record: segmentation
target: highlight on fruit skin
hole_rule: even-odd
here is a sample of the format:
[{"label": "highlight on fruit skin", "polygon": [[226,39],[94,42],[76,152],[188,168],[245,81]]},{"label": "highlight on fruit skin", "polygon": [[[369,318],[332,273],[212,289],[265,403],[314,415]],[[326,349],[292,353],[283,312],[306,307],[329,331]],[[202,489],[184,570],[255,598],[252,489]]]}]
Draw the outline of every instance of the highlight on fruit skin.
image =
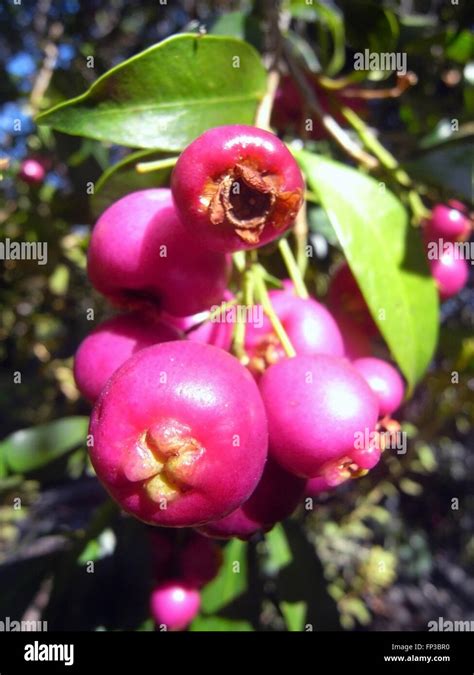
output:
[{"label": "highlight on fruit skin", "polygon": [[441,254],[438,258],[429,260],[430,269],[437,286],[441,300],[446,300],[460,292],[467,284],[469,277],[469,265],[466,259],[457,256],[455,250],[449,249]]},{"label": "highlight on fruit skin", "polygon": [[274,134],[255,127],[242,125],[229,125],[209,129],[196,139],[182,152],[172,173],[171,186],[175,203],[184,225],[193,233],[197,241],[212,250],[230,252],[254,248],[270,242],[279,236],[292,225],[303,202],[304,181],[298,165],[288,149]]},{"label": "highlight on fruit skin", "polygon": [[381,417],[392,414],[398,409],[402,402],[405,394],[405,389],[402,377],[396,369],[391,364],[384,360],[372,357],[367,357],[354,360],[353,365],[364,378],[377,396],[379,403],[379,413]]},{"label": "highlight on fruit skin", "polygon": [[150,612],[158,628],[173,631],[181,631],[186,629],[199,612],[201,601],[200,594],[198,590],[180,580],[170,580],[155,586],[150,597]]},{"label": "highlight on fruit skin", "polygon": [[472,229],[470,220],[464,211],[463,205],[441,204],[436,204],[433,209],[424,229],[424,236],[427,241],[431,241],[440,238],[445,239],[449,241],[464,240],[468,237]]}]

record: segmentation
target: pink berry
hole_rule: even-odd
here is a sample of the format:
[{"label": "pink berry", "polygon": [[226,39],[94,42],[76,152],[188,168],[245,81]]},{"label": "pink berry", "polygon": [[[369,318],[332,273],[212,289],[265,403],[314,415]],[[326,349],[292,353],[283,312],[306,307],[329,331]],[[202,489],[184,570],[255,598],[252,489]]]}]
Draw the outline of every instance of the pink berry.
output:
[{"label": "pink berry", "polygon": [[304,183],[300,169],[286,146],[273,134],[251,126],[231,125],[210,129],[195,140],[183,151],[173,171],[171,185],[175,202],[183,223],[190,229],[197,241],[213,250],[228,252],[257,247],[273,240],[292,225],[302,203]]},{"label": "pink berry", "polygon": [[370,336],[374,336],[379,333],[378,329],[370,313],[370,311],[359,287],[347,263],[343,263],[336,271],[330,283],[328,294],[328,304],[331,310],[338,313],[338,315],[342,313],[350,318],[352,322],[358,326],[358,328]]},{"label": "pink berry", "polygon": [[155,587],[151,595],[150,602],[150,609],[152,616],[158,627],[164,627],[168,630],[173,631],[178,631],[183,630],[189,625],[199,612],[200,604],[200,595],[199,591],[178,580],[179,581],[169,581]]},{"label": "pink berry", "polygon": [[269,459],[266,465],[261,479],[251,497],[238,509],[223,519],[208,523],[201,527],[200,531],[208,536],[225,539],[235,537],[246,540],[259,531],[265,532],[271,529],[275,523],[288,517],[294,511],[301,499],[305,488],[305,481],[281,468],[277,463]]},{"label": "pink berry", "polygon": [[19,178],[26,183],[37,185],[41,184],[44,180],[46,173],[44,166],[38,160],[31,158],[27,158],[21,163],[18,175]]},{"label": "pink berry", "polygon": [[189,540],[181,551],[179,557],[179,562],[181,577],[190,585],[194,587],[201,587],[205,585],[215,578],[222,563],[222,554],[221,549],[217,544],[206,537],[202,536],[196,532],[192,532]]},{"label": "pink berry", "polygon": [[267,454],[267,425],[265,412],[257,386],[249,372],[233,356],[218,348],[194,342],[178,341],[152,346],[133,355],[108,381],[93,409],[90,431],[94,440],[90,452],[93,465],[100,480],[125,511],[150,524],[184,527],[197,525],[223,517],[238,507],[251,495],[261,476]]},{"label": "pink berry", "polygon": [[[322,305],[312,298],[304,299],[297,297],[288,289],[270,291],[269,295],[274,309],[287,333],[294,348],[299,355],[329,354],[335,356],[340,356],[344,355],[343,339],[335,321],[327,309]],[[263,315],[261,327],[255,323],[248,323],[246,330],[245,346],[251,358],[251,368],[257,372],[262,372],[266,366],[275,363],[286,355],[267,317]]]},{"label": "pink berry", "polygon": [[350,463],[359,439],[374,429],[378,418],[378,401],[364,379],[346,360],[325,355],[311,357],[301,356],[282,360],[268,369],[261,378],[260,389],[267,412],[269,427],[269,454],[288,471],[307,478],[321,474],[321,468],[328,463]]},{"label": "pink berry", "polygon": [[353,363],[353,365],[367,382],[372,390],[378,398],[379,403],[380,417],[390,415],[400,407],[404,397],[404,383],[398,371],[390,364],[383,360],[371,357],[357,359]]},{"label": "pink berry", "polygon": [[224,255],[207,251],[199,246],[195,237],[182,227],[173,204],[170,190],[162,188],[134,192],[117,201],[104,212],[95,225],[90,243],[88,259],[88,274],[94,287],[119,306],[134,307],[152,304],[173,315],[184,316],[199,312],[220,301],[225,290],[229,264]]},{"label": "pink berry", "polygon": [[439,238],[443,238],[452,241],[459,239],[464,239],[469,235],[471,228],[469,218],[457,208],[442,204],[437,204],[432,211],[431,217],[426,226],[425,237],[429,240],[433,240]]},{"label": "pink berry", "polygon": [[443,252],[440,258],[429,260],[431,272],[437,284],[441,299],[445,300],[457,294],[467,283],[469,275],[469,266],[466,260],[457,256],[455,251],[450,249]]},{"label": "pink berry", "polygon": [[120,366],[133,354],[146,347],[163,342],[180,339],[177,330],[159,320],[151,313],[136,311],[126,314],[117,316],[102,323],[88,336],[81,343],[76,354],[74,364],[74,375],[77,386],[83,396],[93,403],[98,397],[107,381]]}]

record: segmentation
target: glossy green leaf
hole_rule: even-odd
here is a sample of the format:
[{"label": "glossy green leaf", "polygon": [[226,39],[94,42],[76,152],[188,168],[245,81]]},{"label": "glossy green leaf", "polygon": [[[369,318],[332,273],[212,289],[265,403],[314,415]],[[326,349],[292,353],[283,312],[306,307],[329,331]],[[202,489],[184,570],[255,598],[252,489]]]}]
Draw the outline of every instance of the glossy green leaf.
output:
[{"label": "glossy green leaf", "polygon": [[163,159],[163,153],[155,151],[143,150],[128,155],[124,159],[110,167],[103,173],[95,186],[95,190],[91,200],[91,207],[94,215],[98,216],[110,205],[117,200],[133,191],[165,186],[169,183],[172,167],[166,167],[146,173],[139,173],[135,168],[137,163],[154,161]]},{"label": "glossy green leaf", "polygon": [[290,631],[302,631],[305,626],[305,621],[307,606],[304,601],[289,603],[291,602],[281,601],[280,606],[287,626]]},{"label": "glossy green leaf", "polygon": [[240,595],[245,592],[247,585],[247,563],[246,554],[247,546],[245,542],[236,539],[231,541],[224,547],[223,561],[218,575],[211,583],[205,586],[202,592],[202,610],[206,613],[214,613],[224,607]]},{"label": "glossy green leaf", "polygon": [[84,416],[74,416],[57,420],[49,423],[26,429],[17,431],[11,434],[0,443],[0,452],[9,470],[16,473],[23,473],[39,469],[54,460],[62,456],[86,440],[89,418]]},{"label": "glossy green leaf", "polygon": [[190,631],[195,632],[249,632],[253,631],[252,625],[248,622],[243,620],[233,620],[217,616],[209,617],[198,616],[193,622],[190,627]]},{"label": "glossy green leaf", "polygon": [[120,144],[131,147],[179,151],[207,128],[232,123],[252,124],[258,104],[265,92],[266,74],[258,54],[248,43],[230,37],[184,34],[171,37],[135,56],[112,69],[97,80],[85,94],[60,104],[38,116],[38,123],[47,124],[62,132]]},{"label": "glossy green leaf", "polygon": [[382,185],[358,171],[342,164],[301,150],[295,154],[306,175],[310,188],[318,194],[336,232],[349,264],[374,318],[394,357],[412,388],[423,375],[434,354],[438,332],[438,302],[436,288],[428,270],[419,233],[409,225],[406,212],[400,201]]},{"label": "glossy green leaf", "polygon": [[451,197],[455,196],[469,203],[474,203],[472,184],[472,159],[474,155],[474,136],[467,136],[448,140],[428,150],[404,165],[407,171],[416,179],[438,187]]}]

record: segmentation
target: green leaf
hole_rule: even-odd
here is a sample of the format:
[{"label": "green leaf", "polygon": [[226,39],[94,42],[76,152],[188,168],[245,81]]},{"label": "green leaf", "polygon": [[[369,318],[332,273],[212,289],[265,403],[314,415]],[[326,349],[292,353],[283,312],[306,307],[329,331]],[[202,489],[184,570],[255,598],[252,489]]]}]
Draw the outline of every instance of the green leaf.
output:
[{"label": "green leaf", "polygon": [[318,206],[309,206],[307,215],[309,228],[311,232],[322,235],[331,246],[339,246],[339,242],[331,222],[329,219],[325,210]]},{"label": "green leaf", "polygon": [[404,168],[416,179],[437,187],[451,197],[455,196],[469,203],[474,203],[472,187],[472,158],[474,154],[474,135],[466,135],[460,138],[456,136],[453,140],[449,139],[435,147],[431,148],[416,158],[404,164]]},{"label": "green leaf", "polygon": [[450,39],[449,40],[445,52],[445,57],[462,64],[466,63],[474,57],[474,35],[468,28],[460,32]]},{"label": "green leaf", "polygon": [[244,40],[245,38],[245,26],[248,15],[241,11],[233,11],[224,13],[215,20],[210,29],[211,34],[215,35],[230,36]]},{"label": "green leaf", "polygon": [[265,538],[268,554],[268,560],[266,564],[266,569],[269,574],[273,574],[292,562],[292,555],[290,547],[288,543],[286,535],[282,525],[279,522],[271,531],[267,533]]},{"label": "green leaf", "polygon": [[354,49],[362,51],[367,48],[371,52],[390,52],[396,50],[400,31],[398,20],[394,12],[371,0],[344,0],[342,8],[344,13],[348,44]]},{"label": "green leaf", "polygon": [[209,614],[214,613],[224,607],[241,594],[244,593],[247,587],[247,563],[246,554],[247,546],[245,542],[236,539],[229,542],[224,549],[223,562],[219,573],[215,579],[202,590],[202,610]]},{"label": "green leaf", "polygon": [[224,618],[218,616],[208,617],[198,616],[193,622],[190,627],[190,631],[195,632],[249,632],[253,631],[252,625],[248,622],[243,620],[235,620]]},{"label": "green leaf", "polygon": [[[319,35],[319,39],[320,47],[324,53],[328,52],[325,65],[325,71],[330,76],[336,75],[344,65],[345,59],[345,36],[344,19],[339,9],[333,5],[329,6],[323,2],[316,0],[310,3],[305,0],[291,0],[290,7],[290,11],[295,18],[308,21],[315,21],[320,25],[321,31]],[[325,30],[327,30],[332,40],[331,50],[327,46],[327,42]]]},{"label": "green leaf", "polygon": [[248,43],[229,37],[183,34],[171,37],[113,68],[97,80],[83,95],[60,104],[38,116],[38,123],[47,124],[60,131],[132,147],[179,151],[205,130],[214,126],[237,123],[253,124],[258,103],[265,93],[266,74],[258,54]]},{"label": "green leaf", "polygon": [[307,606],[304,601],[294,602],[293,603],[282,601],[280,607],[286,622],[287,626],[290,631],[302,631],[305,626],[305,621]]},{"label": "green leaf", "polygon": [[91,200],[91,207],[94,215],[98,216],[111,204],[132,191],[161,187],[167,185],[172,171],[171,167],[166,167],[146,173],[139,173],[135,168],[137,163],[165,159],[163,153],[156,151],[143,150],[130,154],[109,168],[103,173],[95,186],[95,190]]},{"label": "green leaf", "polygon": [[[373,179],[340,163],[299,150],[295,155],[306,174],[310,188],[318,194],[336,232],[349,264],[374,318],[394,357],[408,381],[410,390],[423,375],[435,351],[438,332],[438,302],[436,288],[427,266],[419,233],[409,226],[405,209],[397,198]],[[378,315],[380,310],[384,311],[385,319]]]},{"label": "green leaf", "polygon": [[17,473],[22,473],[36,470],[67,453],[85,441],[87,433],[89,418],[84,416],[74,416],[57,420],[52,422],[27,429],[16,431],[4,439],[0,444],[0,453],[3,457],[10,471]]}]

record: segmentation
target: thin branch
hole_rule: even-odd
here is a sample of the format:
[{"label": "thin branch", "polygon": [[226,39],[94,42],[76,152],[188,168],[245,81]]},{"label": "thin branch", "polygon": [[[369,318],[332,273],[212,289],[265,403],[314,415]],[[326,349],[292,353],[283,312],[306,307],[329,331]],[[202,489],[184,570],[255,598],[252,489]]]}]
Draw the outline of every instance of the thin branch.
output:
[{"label": "thin branch", "polygon": [[261,102],[257,112],[255,125],[258,127],[268,131],[271,129],[270,122],[275,96],[280,80],[280,73],[276,70],[271,70],[268,76],[267,83],[267,90],[264,97]]},{"label": "thin branch", "polygon": [[284,49],[289,70],[302,94],[309,110],[317,116],[326,130],[345,152],[353,159],[371,169],[376,169],[379,165],[377,159],[370,154],[366,152],[356,144],[330,114],[324,111],[306,78],[303,71],[296,62],[287,45]]},{"label": "thin branch", "polygon": [[397,73],[397,79],[396,83],[393,87],[374,89],[368,89],[361,87],[354,87],[354,80],[353,76],[347,76],[336,79],[329,78],[325,76],[318,76],[317,81],[320,86],[329,91],[338,92],[341,98],[356,98],[368,100],[375,100],[393,98],[398,98],[409,88],[416,85],[418,81],[417,75],[414,72],[410,71],[405,74],[401,74]]}]

